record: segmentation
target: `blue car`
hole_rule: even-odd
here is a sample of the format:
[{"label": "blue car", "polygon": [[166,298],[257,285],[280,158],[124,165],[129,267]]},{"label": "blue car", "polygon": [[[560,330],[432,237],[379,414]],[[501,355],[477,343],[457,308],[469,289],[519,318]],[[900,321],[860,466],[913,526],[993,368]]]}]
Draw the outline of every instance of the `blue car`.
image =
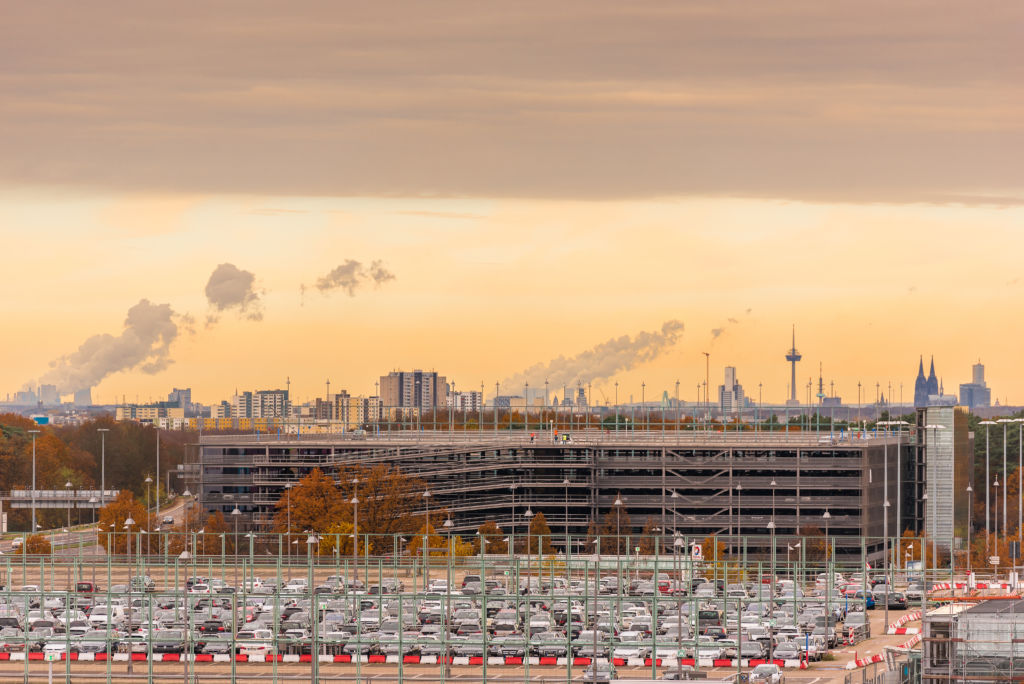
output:
[{"label": "blue car", "polygon": [[865,593],[864,591],[857,591],[853,598],[864,601],[864,605],[866,610],[874,609],[876,606],[874,595],[869,591]]}]

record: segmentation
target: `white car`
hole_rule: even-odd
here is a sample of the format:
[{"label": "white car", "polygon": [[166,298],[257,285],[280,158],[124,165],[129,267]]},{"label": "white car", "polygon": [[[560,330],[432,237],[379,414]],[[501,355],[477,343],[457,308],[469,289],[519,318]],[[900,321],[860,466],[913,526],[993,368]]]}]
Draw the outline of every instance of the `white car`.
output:
[{"label": "white car", "polygon": [[448,590],[448,583],[446,579],[435,579],[429,583],[428,588],[428,592],[433,593],[446,593]]},{"label": "white car", "polygon": [[715,660],[724,658],[724,651],[715,640],[702,638],[697,642],[696,650],[698,659],[711,659]]},{"label": "white car", "polygon": [[757,666],[751,671],[749,679],[750,683],[780,684],[784,684],[785,681],[783,673],[777,664],[762,664]]},{"label": "white car", "polygon": [[241,630],[236,635],[238,652],[245,655],[264,655],[272,652],[273,637],[273,633],[270,629]]},{"label": "white car", "polygon": [[643,637],[643,633],[636,631],[625,631],[620,634],[616,644],[612,652],[612,657],[624,659],[637,658],[643,659],[648,657],[650,653],[650,643],[644,643]]}]

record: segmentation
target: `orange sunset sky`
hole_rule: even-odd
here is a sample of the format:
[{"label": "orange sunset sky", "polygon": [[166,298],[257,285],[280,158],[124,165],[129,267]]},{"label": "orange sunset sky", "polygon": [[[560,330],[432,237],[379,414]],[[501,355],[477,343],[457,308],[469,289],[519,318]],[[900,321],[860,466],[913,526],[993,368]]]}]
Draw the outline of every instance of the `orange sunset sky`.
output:
[{"label": "orange sunset sky", "polygon": [[[712,387],[721,383],[723,365],[735,365],[749,396],[762,384],[766,402],[785,398],[791,324],[803,355],[798,384],[822,371],[845,401],[874,400],[876,382],[910,402],[919,355],[933,356],[948,393],[970,379],[970,365],[981,358],[999,402],[1024,403],[1021,351],[1024,232],[1024,44],[1019,3],[739,2],[307,3],[7,3],[0,31],[0,232],[4,246],[0,397],[50,377],[92,377],[94,401],[161,399],[172,386],[192,386],[195,400],[214,403],[240,389],[283,387],[287,376],[299,401],[331,389],[371,394],[376,376],[396,368],[436,369],[467,389],[511,377],[527,367],[680,320],[684,331],[654,354],[591,378],[598,402],[619,382],[620,400],[660,397],[680,382],[682,399],[693,400],[710,351]],[[142,299],[160,310],[126,329],[126,316]],[[229,263],[234,280],[210,291],[211,273]]]}]

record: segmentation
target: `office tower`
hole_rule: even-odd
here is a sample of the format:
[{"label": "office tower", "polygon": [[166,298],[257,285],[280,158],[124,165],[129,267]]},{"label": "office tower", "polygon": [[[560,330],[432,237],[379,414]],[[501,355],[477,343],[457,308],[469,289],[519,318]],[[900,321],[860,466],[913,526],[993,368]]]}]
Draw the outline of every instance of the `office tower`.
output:
[{"label": "office tower", "polygon": [[723,416],[730,414],[736,414],[742,410],[744,403],[744,392],[742,387],[738,381],[735,367],[727,366],[724,373],[724,384],[719,387],[719,405]]},{"label": "office tower", "polygon": [[380,376],[380,398],[386,408],[412,408],[427,411],[446,406],[447,401],[448,387],[445,377],[433,372],[415,370],[410,372],[394,371],[385,376]]}]

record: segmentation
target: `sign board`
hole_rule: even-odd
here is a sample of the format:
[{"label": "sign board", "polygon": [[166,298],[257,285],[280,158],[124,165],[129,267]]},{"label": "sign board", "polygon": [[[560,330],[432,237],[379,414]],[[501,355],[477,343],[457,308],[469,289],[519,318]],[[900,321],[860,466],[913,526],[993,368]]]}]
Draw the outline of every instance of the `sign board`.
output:
[{"label": "sign board", "polygon": [[61,661],[61,653],[52,651],[44,652],[44,661]]},{"label": "sign board", "polygon": [[699,559],[703,557],[701,544],[694,543],[691,547],[691,554],[692,558]]},{"label": "sign board", "polygon": [[1000,561],[1000,557],[998,556],[990,556],[988,560],[991,565],[995,566],[999,565]]}]

